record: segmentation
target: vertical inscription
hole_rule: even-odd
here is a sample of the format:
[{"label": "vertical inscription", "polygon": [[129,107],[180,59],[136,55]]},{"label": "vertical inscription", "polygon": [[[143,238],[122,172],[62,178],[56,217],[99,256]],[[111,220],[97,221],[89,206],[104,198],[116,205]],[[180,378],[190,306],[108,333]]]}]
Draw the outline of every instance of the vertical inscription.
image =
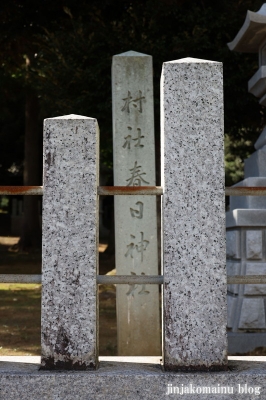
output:
[{"label": "vertical inscription", "polygon": [[140,201],[136,202],[135,206],[139,207],[136,209],[130,208],[130,213],[133,218],[135,218],[142,219],[143,217],[143,210],[144,210],[143,206],[144,206],[143,202]]},{"label": "vertical inscription", "polygon": [[[136,147],[143,148],[144,146],[144,144],[142,144],[141,139],[143,139],[145,136],[141,134],[141,129],[139,128],[137,128],[137,137],[134,138],[133,139],[131,134],[129,134],[128,135],[124,137],[125,141],[122,147],[126,149],[131,149],[131,141],[136,141],[136,144],[133,145]],[[127,127],[130,133],[131,133],[133,127],[129,126]]]},{"label": "vertical inscription", "polygon": [[127,95],[127,97],[123,98],[124,104],[122,108],[121,107],[121,111],[125,111],[128,113],[130,113],[130,106],[131,102],[134,108],[135,107],[136,108],[138,112],[142,113],[143,105],[142,105],[145,98],[145,96],[142,96],[142,92],[143,91],[139,90],[137,95],[135,99],[131,96],[131,91],[128,90]]},{"label": "vertical inscription", "polygon": [[133,168],[129,169],[129,171],[131,175],[127,180],[126,178],[126,182],[128,182],[126,186],[141,186],[143,183],[148,185],[150,183],[144,179],[143,175],[146,175],[146,172],[142,172],[142,167],[141,165],[137,165],[137,161],[135,161]]},{"label": "vertical inscription", "polygon": [[[134,284],[129,284],[129,289],[127,293],[125,294],[128,296],[132,295],[130,296],[134,297],[134,293],[141,285],[141,288],[139,292],[136,292],[140,295],[148,295],[150,293],[147,289],[146,291],[146,285],[144,284],[140,285]],[[136,273],[131,271],[131,275],[136,275]],[[143,272],[141,272],[141,275],[145,275],[145,273]]]},{"label": "vertical inscription", "polygon": [[[135,251],[141,254],[141,261],[143,261],[143,255],[144,251],[146,251],[148,244],[149,246],[149,242],[148,240],[144,240],[144,233],[142,232],[140,232],[140,236],[141,236],[140,240],[141,241],[136,244],[135,245],[134,241],[127,245],[127,253],[126,251],[125,256],[126,258],[129,254],[131,257],[132,258],[134,258],[134,252],[132,251],[137,250]],[[135,236],[132,234],[131,233],[131,238],[135,240]]]},{"label": "vertical inscription", "polygon": [[[118,186],[138,186],[155,185],[155,158],[153,108],[152,57],[139,53],[129,52],[113,57],[112,79],[113,97],[113,137],[114,159],[114,184]],[[156,210],[156,198],[152,196],[115,196],[115,224],[116,266],[117,274],[132,275],[149,275],[158,274],[158,256]],[[160,354],[159,293],[158,287],[154,285],[117,285],[118,355],[153,355]],[[141,327],[136,330],[136,326]]]}]

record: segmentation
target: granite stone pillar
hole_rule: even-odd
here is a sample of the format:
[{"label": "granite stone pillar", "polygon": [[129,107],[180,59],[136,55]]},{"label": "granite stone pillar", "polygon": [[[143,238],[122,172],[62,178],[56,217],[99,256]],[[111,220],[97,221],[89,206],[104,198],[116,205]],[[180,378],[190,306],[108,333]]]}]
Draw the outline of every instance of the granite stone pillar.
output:
[{"label": "granite stone pillar", "polygon": [[97,194],[98,178],[98,150],[99,136],[98,125],[96,119],[75,115],[70,115],[61,117],[46,119],[44,123],[44,130],[43,223],[42,310],[41,369],[59,369],[82,370],[93,369],[97,367],[98,354],[97,349],[97,290],[96,277],[98,265],[98,202]]},{"label": "granite stone pillar", "polygon": [[226,309],[225,225],[223,145],[223,94],[222,63],[186,58],[164,63],[161,81],[161,99],[162,171],[162,184],[164,191],[162,211],[163,217],[164,315],[164,365],[166,370],[212,370],[226,369],[227,362]]}]

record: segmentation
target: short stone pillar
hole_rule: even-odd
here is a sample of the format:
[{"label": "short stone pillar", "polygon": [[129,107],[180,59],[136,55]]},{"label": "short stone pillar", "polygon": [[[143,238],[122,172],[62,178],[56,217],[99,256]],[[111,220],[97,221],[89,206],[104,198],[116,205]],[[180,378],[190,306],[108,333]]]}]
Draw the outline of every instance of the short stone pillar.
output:
[{"label": "short stone pillar", "polygon": [[[227,269],[229,275],[255,275],[266,274],[265,234],[266,230],[266,206],[265,197],[253,196],[231,196],[230,201],[230,210],[226,214],[227,242]],[[245,353],[259,347],[266,347],[266,334],[265,303],[266,285],[258,284],[249,284],[245,285],[228,285],[228,341],[230,353]],[[260,99],[260,104],[266,106],[266,5],[265,3],[257,13],[248,11],[245,22],[235,38],[228,45],[231,51],[259,53],[259,69],[248,82],[248,91]],[[236,185],[251,187],[266,186],[266,128],[264,128],[255,145],[256,150],[244,163],[244,173],[245,179]]]},{"label": "short stone pillar", "polygon": [[188,58],[164,63],[161,80],[161,99],[162,171],[162,184],[164,191],[162,211],[163,235],[164,300],[164,365],[166,370],[216,370],[227,369],[226,303],[225,231],[223,123],[223,86],[222,63]]},{"label": "short stone pillar", "polygon": [[70,115],[61,117],[46,119],[44,123],[43,229],[42,304],[42,310],[41,369],[62,369],[79,370],[96,369],[98,357],[97,346],[97,289],[96,278],[98,263],[98,198],[97,194],[98,178],[98,153],[99,133],[96,119],[75,115]]},{"label": "short stone pillar", "polygon": [[[136,186],[155,186],[155,180],[154,112],[153,107],[153,84],[152,57],[145,54],[130,51],[113,57],[112,72],[113,124],[114,185],[127,187]],[[157,218],[155,196],[115,196],[115,227],[116,271],[117,275],[158,275]],[[158,285],[136,285],[117,285],[117,317],[118,355],[137,356],[161,355],[160,336],[159,291]]]}]

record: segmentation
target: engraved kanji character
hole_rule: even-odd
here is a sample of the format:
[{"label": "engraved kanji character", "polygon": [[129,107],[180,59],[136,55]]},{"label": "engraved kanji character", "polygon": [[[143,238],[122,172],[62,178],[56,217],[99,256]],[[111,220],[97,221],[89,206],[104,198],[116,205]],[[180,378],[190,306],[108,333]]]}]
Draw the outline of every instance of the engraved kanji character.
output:
[{"label": "engraved kanji character", "polygon": [[136,204],[138,207],[139,205],[139,210],[131,208],[130,209],[131,216],[134,218],[142,219],[143,215],[143,202],[138,201]]},{"label": "engraved kanji character", "polygon": [[129,114],[130,112],[129,105],[132,100],[131,100],[132,98],[131,93],[132,92],[128,91],[128,97],[122,99],[124,102],[125,100],[125,103],[121,110],[121,111],[125,111],[126,110]]},{"label": "engraved kanji character", "polygon": [[[129,289],[127,293],[126,294],[127,296],[132,295],[132,297],[134,297],[134,293],[139,285],[132,283],[134,284],[129,284]],[[138,293],[138,294],[143,295],[148,295],[150,293],[147,289],[146,291],[146,284],[142,284],[141,286],[141,290]],[[132,272],[131,271],[131,275],[136,275],[136,273]],[[145,275],[144,271],[143,273],[142,271],[141,275]]]},{"label": "engraved kanji character", "polygon": [[139,102],[138,106],[139,106],[138,110],[141,114],[142,112],[142,100],[146,98],[143,95],[142,97],[142,93],[139,89],[139,97],[135,98],[137,99],[132,100],[133,102],[133,106],[136,107],[137,107],[137,103],[136,105],[135,103]]},{"label": "engraved kanji character", "polygon": [[141,186],[142,181],[143,182],[147,184],[149,184],[149,182],[145,181],[142,176],[147,174],[144,172],[141,173],[141,165],[137,166],[137,162],[136,160],[133,168],[129,170],[131,173],[131,177],[126,180],[127,181],[129,181],[130,182],[126,185],[128,186],[132,185],[133,186]]},{"label": "engraved kanji character", "polygon": [[[122,147],[125,148],[130,149],[131,144],[131,140],[137,141],[137,144],[136,142],[135,147],[137,147],[141,148],[145,146],[142,144],[141,143],[141,139],[145,137],[141,135],[141,129],[139,128],[137,128],[137,137],[132,139],[132,137],[129,133],[129,135],[125,137],[124,136],[125,142]],[[127,127],[129,128],[127,129],[131,131],[132,129],[131,127]]]},{"label": "engraved kanji character", "polygon": [[126,140],[122,147],[124,148],[128,147],[126,148],[130,149],[131,139],[131,135],[129,135],[125,137],[125,141]]},{"label": "engraved kanji character", "polygon": [[[141,238],[140,242],[136,244],[133,242],[129,243],[127,246],[127,250],[125,254],[125,258],[126,257],[129,255],[132,257],[130,258],[134,258],[133,251],[135,250],[140,253],[141,253],[141,261],[143,261],[143,254],[147,247],[149,243],[149,241],[148,240],[144,240],[144,236],[143,232],[140,232],[141,236]],[[131,234],[131,238],[135,239],[135,236]]]},{"label": "engraved kanji character", "polygon": [[138,137],[133,139],[135,142],[137,139],[137,144],[136,142],[135,147],[143,147],[145,146],[141,144],[141,138],[144,138],[144,136],[141,136],[141,129],[139,128],[137,128],[138,133]]},{"label": "engraved kanji character", "polygon": [[141,233],[141,240],[136,246],[136,250],[141,253],[141,261],[143,261],[143,253],[146,249],[149,243],[149,241],[148,240],[144,240],[143,238],[144,236],[143,232],[139,232]]},{"label": "engraved kanji character", "polygon": [[[134,258],[132,254],[135,247],[135,245],[133,242],[128,245],[127,246],[128,249],[126,253],[125,254],[126,258],[129,254],[131,257],[132,258]],[[135,236],[133,235],[129,235],[132,237],[130,238],[135,238]]]},{"label": "engraved kanji character", "polygon": [[[150,293],[147,289],[146,291],[146,285],[144,284],[140,285],[143,287],[141,289],[139,293],[138,291],[138,294],[143,295],[148,295]],[[142,271],[141,275],[145,275],[144,271],[143,273]]]},{"label": "engraved kanji character", "polygon": [[[126,140],[123,146],[121,147],[126,148],[126,146],[129,150],[130,149],[131,139],[131,137],[133,136],[129,135],[123,138]],[[130,127],[128,127],[128,130],[130,131],[133,129]]]},{"label": "engraved kanji character", "polygon": [[[127,293],[126,294],[127,296],[132,295],[134,298],[134,291],[136,290],[137,286],[136,284],[129,284],[129,289]],[[136,275],[136,273],[132,272],[131,271],[131,275]]]},{"label": "engraved kanji character", "polygon": [[134,100],[133,98],[130,91],[128,91],[128,96],[122,99],[125,103],[121,109],[122,112],[125,111],[129,113],[130,113],[130,103],[133,103],[133,106],[138,109],[139,112],[142,113],[142,102],[144,98],[145,100],[145,96],[142,96],[142,93],[139,89],[139,93],[138,95]]}]

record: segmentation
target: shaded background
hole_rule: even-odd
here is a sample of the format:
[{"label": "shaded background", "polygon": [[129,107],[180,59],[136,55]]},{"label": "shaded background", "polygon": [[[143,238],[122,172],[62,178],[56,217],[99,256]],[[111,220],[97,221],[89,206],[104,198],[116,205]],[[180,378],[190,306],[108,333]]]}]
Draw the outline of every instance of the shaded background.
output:
[{"label": "shaded background", "polygon": [[[73,113],[97,118],[101,132],[101,176],[105,184],[112,184],[112,118],[111,95],[111,61],[114,54],[132,50],[152,55],[154,64],[155,122],[157,166],[159,172],[159,84],[162,62],[187,57],[193,57],[224,62],[225,134],[226,185],[230,185],[243,178],[243,161],[252,151],[253,145],[264,124],[265,110],[252,95],[247,93],[247,83],[258,67],[257,55],[231,53],[226,44],[233,39],[244,22],[247,10],[258,11],[263,1],[220,0],[215,4],[210,0],[103,0],[99,1],[47,0],[38,1],[30,0],[2,0],[0,10],[0,185],[42,185],[42,120],[46,118]],[[28,196],[24,201],[24,217],[19,248],[39,247],[41,239],[37,200]],[[104,209],[104,224],[110,228],[112,204],[107,203]],[[0,209],[7,214],[11,214],[11,202],[3,197],[0,201]],[[161,182],[157,173],[157,185]],[[2,230],[5,225],[2,217]]]}]

